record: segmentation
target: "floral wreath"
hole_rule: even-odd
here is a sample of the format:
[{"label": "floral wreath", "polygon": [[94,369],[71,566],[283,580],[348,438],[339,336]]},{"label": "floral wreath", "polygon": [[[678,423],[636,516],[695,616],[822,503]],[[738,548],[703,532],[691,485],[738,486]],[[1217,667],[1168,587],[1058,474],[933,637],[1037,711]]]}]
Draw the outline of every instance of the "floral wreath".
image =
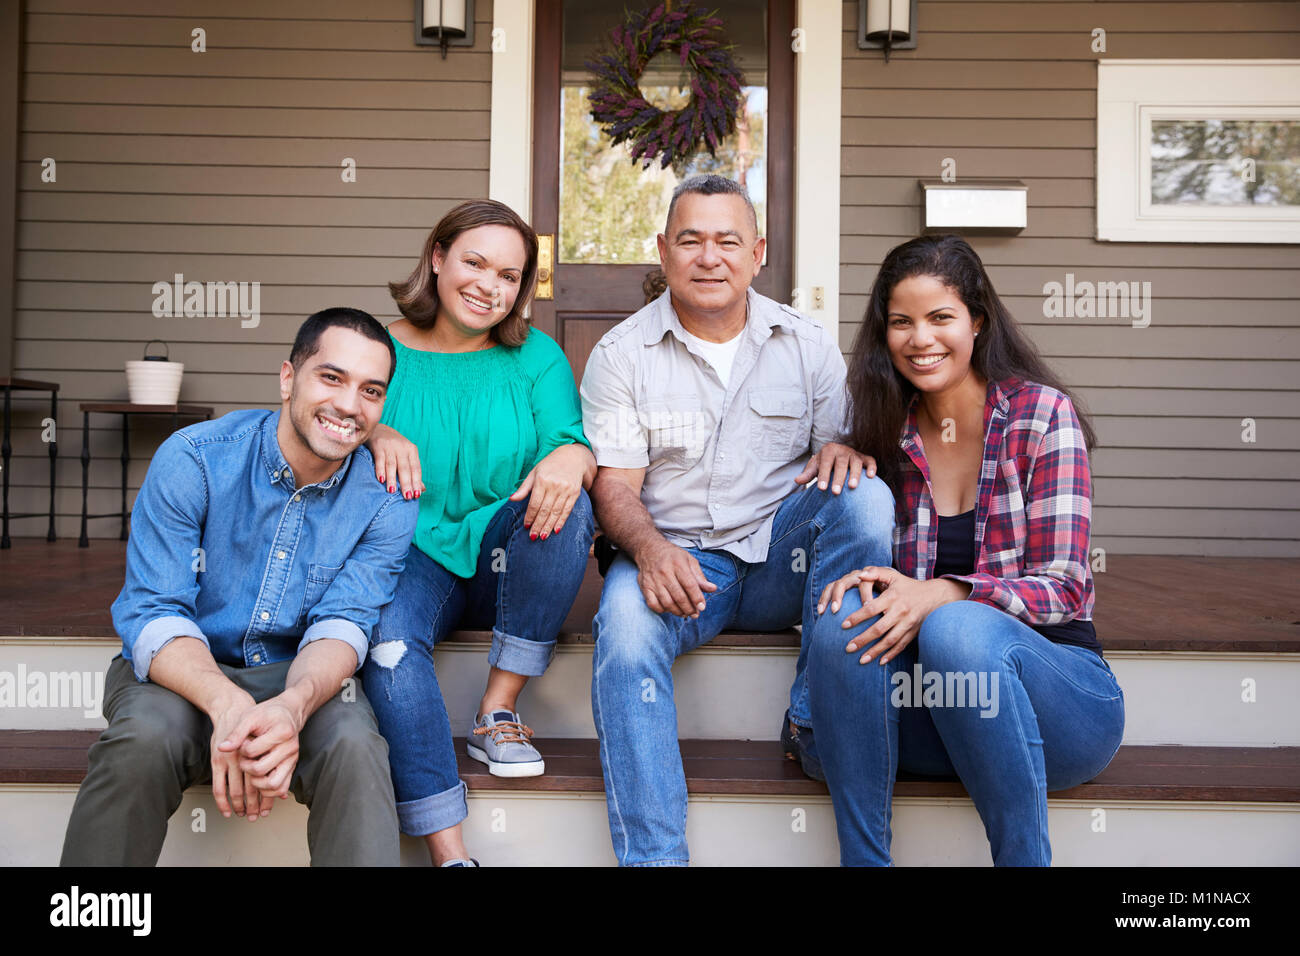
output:
[{"label": "floral wreath", "polygon": [[[662,3],[652,9],[629,12],[624,23],[611,31],[612,51],[599,55],[587,63],[597,80],[589,96],[592,118],[600,124],[613,145],[630,141],[632,162],[642,161],[646,169],[659,157],[663,168],[700,149],[702,141],[712,156],[721,141],[735,130],[744,78],[733,59],[718,17],[694,9],[689,2],[672,11],[670,3]],[[637,82],[652,58],[662,51],[675,52],[690,75],[691,97],[684,109],[668,112],[647,101]]]}]

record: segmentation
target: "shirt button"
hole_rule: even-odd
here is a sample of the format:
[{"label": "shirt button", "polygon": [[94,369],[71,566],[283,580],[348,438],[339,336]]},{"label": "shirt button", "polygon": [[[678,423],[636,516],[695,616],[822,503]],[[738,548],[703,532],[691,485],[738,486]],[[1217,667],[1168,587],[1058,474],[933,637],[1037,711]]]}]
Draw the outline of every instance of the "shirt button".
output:
[{"label": "shirt button", "polygon": [[255,653],[252,657],[252,662],[256,663],[260,662],[262,656],[258,653]]},{"label": "shirt button", "polygon": [[277,552],[277,558],[283,560],[286,556],[286,552],[282,550]]},{"label": "shirt button", "polygon": [[288,478],[290,475],[290,470],[286,468],[281,474],[281,478]]},{"label": "shirt button", "polygon": [[293,502],[297,502],[301,500],[301,494],[295,494],[293,498]]},{"label": "shirt button", "polygon": [[268,620],[270,616],[268,612],[264,611],[259,615],[262,620]]}]

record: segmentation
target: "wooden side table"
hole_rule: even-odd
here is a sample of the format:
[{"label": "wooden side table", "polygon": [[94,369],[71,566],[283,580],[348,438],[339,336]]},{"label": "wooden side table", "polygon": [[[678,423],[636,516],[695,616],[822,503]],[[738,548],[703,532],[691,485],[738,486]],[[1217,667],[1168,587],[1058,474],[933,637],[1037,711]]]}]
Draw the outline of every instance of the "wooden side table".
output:
[{"label": "wooden side table", "polygon": [[[127,479],[129,460],[129,420],[132,415],[145,414],[166,414],[171,416],[172,433],[177,430],[179,417],[210,419],[214,411],[213,407],[182,403],[165,405],[120,402],[116,403],[83,403],[79,406],[83,414],[82,477],[82,514],[79,547],[88,547],[87,522],[89,518],[120,516],[121,524],[119,539],[125,542],[128,538]],[[114,413],[122,415],[121,492],[121,512],[88,515],[88,477],[91,458],[89,448],[89,418],[91,413]]]},{"label": "wooden side table", "polygon": [[[57,420],[57,395],[60,385],[56,383],[18,378],[0,377],[0,386],[3,390],[3,440],[0,446],[3,474],[3,526],[0,532],[0,549],[10,549],[9,523],[11,519],[42,516],[41,512],[11,514],[9,510],[9,481],[11,450],[10,432],[11,428],[11,391],[49,391],[51,395],[51,406],[50,417]],[[57,450],[57,440],[52,440],[49,444],[50,478],[50,502],[47,541],[52,542],[56,540],[55,529],[55,485]],[[53,436],[57,439],[57,425]]]}]

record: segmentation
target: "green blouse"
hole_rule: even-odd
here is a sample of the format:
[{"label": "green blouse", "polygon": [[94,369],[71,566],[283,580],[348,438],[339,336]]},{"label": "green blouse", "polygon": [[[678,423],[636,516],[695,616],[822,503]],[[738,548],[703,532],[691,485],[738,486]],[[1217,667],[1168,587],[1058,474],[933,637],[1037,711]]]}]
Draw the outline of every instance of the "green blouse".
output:
[{"label": "green blouse", "polygon": [[555,340],[537,329],[530,329],[527,339],[518,348],[501,345],[469,353],[443,353],[408,348],[390,334],[397,353],[396,371],[389,387],[381,420],[418,446],[424,486],[413,544],[453,574],[467,579],[475,574],[483,535],[498,510],[536,463],[558,447],[578,442],[590,447],[583,433],[580,401],[569,362]]}]

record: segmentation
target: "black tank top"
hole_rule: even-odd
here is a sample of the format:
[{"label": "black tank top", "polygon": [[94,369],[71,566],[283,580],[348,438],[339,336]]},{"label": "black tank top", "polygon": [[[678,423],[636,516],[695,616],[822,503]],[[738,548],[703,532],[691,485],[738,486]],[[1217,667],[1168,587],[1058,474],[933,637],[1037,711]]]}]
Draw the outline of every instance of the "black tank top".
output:
[{"label": "black tank top", "polygon": [[[975,511],[973,509],[962,514],[953,516],[938,516],[937,554],[933,578],[946,574],[967,575],[974,573],[976,563],[975,540]],[[1092,621],[1076,620],[1053,625],[1029,625],[1035,630],[1053,642],[1084,647],[1102,656],[1102,649]]]}]

